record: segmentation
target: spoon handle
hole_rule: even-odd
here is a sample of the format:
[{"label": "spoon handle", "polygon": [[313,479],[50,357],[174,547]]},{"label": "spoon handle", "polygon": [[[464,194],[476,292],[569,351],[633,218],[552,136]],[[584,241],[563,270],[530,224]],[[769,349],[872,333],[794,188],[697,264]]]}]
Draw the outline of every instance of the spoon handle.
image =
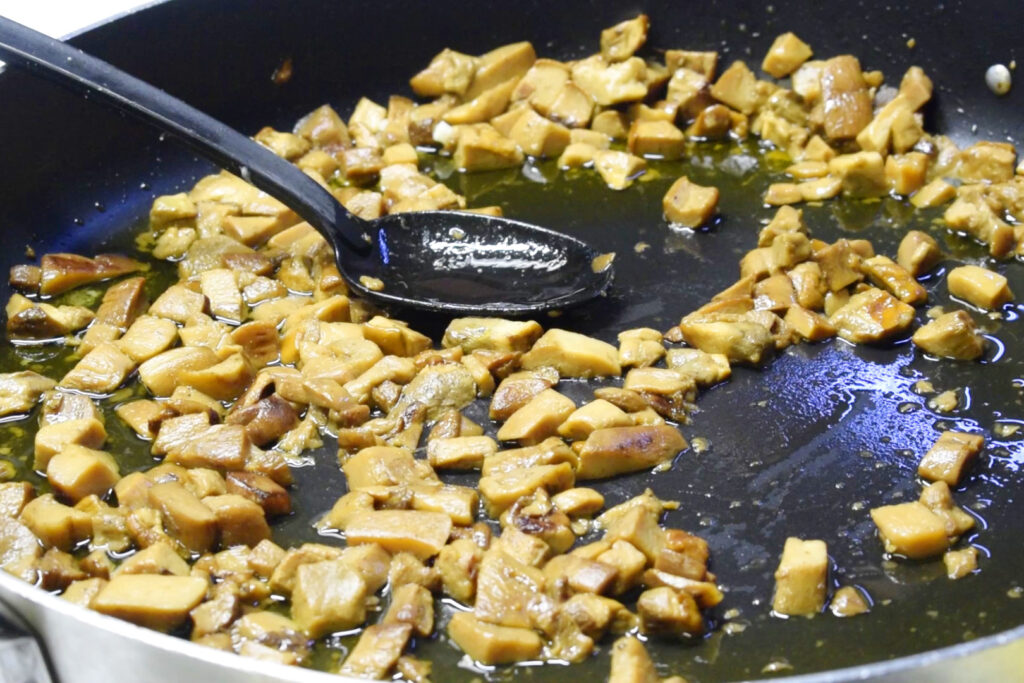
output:
[{"label": "spoon handle", "polygon": [[0,16],[0,55],[10,63],[45,76],[133,115],[174,136],[217,165],[237,175],[286,204],[323,234],[337,251],[340,246],[334,236],[340,236],[347,248],[363,252],[371,247],[364,230],[366,222],[353,216],[326,190],[295,166],[230,127],[190,106],[184,102],[104,62],[64,43]]}]

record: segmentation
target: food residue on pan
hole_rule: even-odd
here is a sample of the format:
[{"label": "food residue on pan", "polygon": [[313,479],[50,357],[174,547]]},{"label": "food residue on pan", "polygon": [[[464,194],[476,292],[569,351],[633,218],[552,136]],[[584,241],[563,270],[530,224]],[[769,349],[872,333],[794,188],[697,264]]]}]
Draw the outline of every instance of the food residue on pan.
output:
[{"label": "food residue on pan", "polygon": [[[333,633],[359,630],[338,671],[358,677],[427,680],[431,664],[415,656],[417,640],[438,637],[437,600],[461,606],[443,627],[451,643],[481,666],[544,660],[580,663],[608,644],[611,681],[660,680],[644,641],[704,636],[729,580],[730,567],[709,568],[711,547],[701,536],[663,524],[663,512],[679,506],[647,490],[612,508],[587,482],[672,467],[680,453],[707,451],[708,439],[682,437],[701,393],[729,380],[734,366],[765,366],[786,347],[838,338],[856,346],[907,338],[931,358],[973,362],[986,350],[973,313],[1000,309],[1015,297],[995,269],[969,263],[945,274],[950,293],[968,305],[915,322],[929,295],[917,278],[931,274],[943,255],[933,236],[912,230],[889,256],[864,239],[818,240],[795,204],[896,195],[918,209],[945,206],[943,224],[986,245],[993,260],[1024,252],[1024,184],[1012,145],[982,140],[960,151],[950,139],[924,131],[920,109],[931,97],[932,81],[913,66],[895,89],[849,54],[816,60],[811,47],[791,32],[777,37],[761,65],[765,80],[741,60],[720,69],[717,52],[669,49],[661,60],[637,56],[648,36],[644,15],[603,31],[600,53],[570,63],[538,58],[531,43],[514,43],[476,57],[445,49],[409,82],[420,102],[396,94],[385,106],[363,98],[346,122],[327,104],[300,120],[291,133],[264,127],[254,138],[304,170],[365,220],[403,211],[467,210],[467,199],[420,169],[429,149],[465,172],[521,167],[531,158],[556,158],[564,172],[595,173],[614,191],[648,173],[648,160],[680,160],[691,145],[758,137],[763,156],[786,160],[787,180],[764,187],[764,202],[776,210],[739,263],[739,279],[666,331],[638,327],[618,332],[618,344],[531,321],[457,317],[436,341],[349,295],[325,240],[287,207],[227,172],[202,178],[190,191],[156,198],[148,219],[152,259],[176,263],[177,279],[160,283],[152,264],[115,254],[50,254],[12,270],[6,329],[28,366],[31,349],[62,344],[75,348],[69,363],[14,368],[0,376],[0,416],[37,422],[26,467],[45,476],[45,485],[18,481],[16,466],[4,459],[0,475],[0,545],[4,569],[80,605],[221,649],[284,664],[310,665]],[[951,580],[977,571],[978,551],[961,540],[975,522],[954,500],[954,491],[985,447],[982,435],[948,429],[920,455],[920,498],[870,509],[882,553],[943,563]],[[857,586],[833,587],[826,528],[818,539],[789,538],[780,549],[772,611],[779,616],[856,615],[870,611],[870,597]],[[272,525],[292,512],[292,466],[334,436],[348,489],[318,523],[323,542],[283,548],[272,541]],[[677,178],[662,200],[666,223],[699,229],[727,212],[716,187],[694,184],[680,161]],[[126,430],[152,445],[150,463],[119,462],[115,434]],[[558,390],[562,380],[591,382],[593,399],[578,403]],[[936,412],[954,411],[959,399],[951,389],[928,401]],[[474,423],[463,410],[476,401],[489,402],[488,419]],[[446,482],[449,473],[480,473],[474,486]],[[110,281],[96,301],[74,294]],[[765,674],[793,668],[781,656],[764,667]],[[606,253],[591,265],[602,271],[615,255]],[[500,215],[500,206],[468,209]]]}]

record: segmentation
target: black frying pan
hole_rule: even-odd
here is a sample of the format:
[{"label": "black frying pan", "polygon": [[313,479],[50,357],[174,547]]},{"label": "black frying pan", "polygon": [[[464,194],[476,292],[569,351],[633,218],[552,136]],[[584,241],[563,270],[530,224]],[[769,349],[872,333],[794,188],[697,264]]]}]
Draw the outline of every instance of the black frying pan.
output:
[{"label": "black frying pan", "polygon": [[[727,637],[719,630],[698,643],[650,645],[663,670],[701,681],[758,677],[766,664],[784,660],[798,674],[866,664],[955,645],[1024,624],[1024,602],[1007,597],[1024,582],[1024,523],[1019,504],[1021,435],[998,437],[992,430],[998,420],[1024,420],[1017,377],[1024,377],[1024,341],[1017,307],[987,326],[1001,343],[980,365],[926,361],[905,342],[885,348],[851,347],[840,342],[791,348],[765,370],[737,370],[732,381],[706,393],[686,435],[707,437],[713,447],[705,454],[683,453],[670,473],[623,477],[602,485],[611,504],[651,487],[661,496],[682,501],[667,522],[700,533],[711,542],[713,567],[728,595],[714,615],[719,625],[733,608],[747,629]],[[963,143],[973,139],[1016,140],[1024,99],[1024,83],[1000,99],[988,92],[983,76],[990,63],[1014,60],[1024,4],[981,2],[914,3],[897,7],[880,3],[730,3],[658,2],[465,3],[453,1],[273,2],[184,0],[154,6],[82,34],[74,43],[249,133],[266,124],[288,129],[296,118],[327,100],[346,115],[361,94],[383,101],[444,46],[475,54],[509,41],[530,39],[542,56],[569,59],[595,52],[600,29],[643,10],[652,17],[651,48],[720,49],[723,62],[740,57],[756,65],[776,34],[792,29],[824,57],[850,51],[894,85],[908,65],[922,65],[936,83],[936,96],[927,111],[927,125]],[[211,168],[140,125],[23,74],[4,72],[0,77],[0,223],[4,237],[2,268],[26,260],[22,249],[102,252],[146,215],[152,196],[183,190]],[[722,183],[721,218],[711,230],[690,235],[670,232],[660,215],[660,200],[670,176],[615,194],[591,177],[540,184],[510,183],[502,173],[451,179],[477,205],[504,203],[507,214],[582,236],[601,250],[616,251],[618,280],[610,297],[561,317],[556,324],[613,340],[616,331],[644,324],[664,330],[737,277],[739,256],[755,244],[759,222],[772,214],[757,199],[766,177]],[[866,511],[872,506],[916,497],[915,462],[943,427],[983,431],[988,439],[987,450],[955,497],[979,516],[978,532],[967,539],[983,548],[980,574],[954,583],[944,578],[940,562],[886,564]],[[839,581],[863,586],[876,601],[871,616],[842,620],[828,616],[784,621],[770,617],[771,575],[786,536],[826,539]],[[870,237],[882,253],[892,254],[906,225],[926,226],[893,200],[854,206],[828,205],[805,212],[815,236],[828,240],[841,236]],[[345,490],[330,447],[323,449],[319,466],[296,471],[301,511],[276,531],[292,542],[316,538],[308,523]],[[969,404],[949,415],[936,414],[909,387],[921,378],[941,389],[963,388]],[[447,643],[423,643],[417,653],[437,660],[437,681],[471,677]],[[572,675],[605,675],[608,657],[602,653],[574,671],[556,667],[519,670],[524,679],[553,680]],[[943,267],[984,256],[982,249],[934,230],[951,255]],[[1024,265],[1000,264],[1015,291],[1024,296]],[[294,76],[281,86],[269,77],[286,56],[293,60]],[[934,303],[948,303],[941,271],[927,282]],[[436,335],[446,322],[395,311]],[[700,164],[686,171],[697,181],[723,178]],[[568,384],[574,399],[589,396],[587,386]],[[651,246],[638,255],[638,240]]]}]

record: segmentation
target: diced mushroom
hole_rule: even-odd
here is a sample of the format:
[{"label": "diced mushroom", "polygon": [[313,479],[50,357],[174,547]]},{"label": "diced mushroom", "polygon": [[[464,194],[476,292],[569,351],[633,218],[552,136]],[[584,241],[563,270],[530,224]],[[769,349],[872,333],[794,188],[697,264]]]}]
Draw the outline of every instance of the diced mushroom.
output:
[{"label": "diced mushroom", "polygon": [[455,318],[446,328],[442,342],[443,347],[450,348],[459,345],[466,354],[479,349],[498,351],[526,352],[542,334],[542,328],[534,321],[516,321],[499,318]]},{"label": "diced mushroom", "polygon": [[842,586],[836,590],[830,602],[829,607],[830,611],[837,617],[850,617],[870,611],[870,606],[862,593],[858,588],[851,586]]},{"label": "diced mushroom", "polygon": [[607,683],[657,683],[660,679],[654,664],[642,642],[634,636],[626,636],[614,641],[611,652],[611,667]]},{"label": "diced mushroom", "polygon": [[56,387],[56,382],[33,371],[21,371],[0,374],[0,416],[26,412],[32,409],[42,394]]},{"label": "diced mushroom", "polygon": [[448,626],[448,634],[455,644],[474,660],[486,665],[505,664],[535,659],[540,653],[544,643],[537,634],[528,628],[502,626],[484,622],[468,612],[457,612],[450,620]]},{"label": "diced mushroom", "polygon": [[491,126],[483,124],[460,127],[453,158],[457,167],[466,171],[478,171],[493,170],[520,166],[524,158],[523,154],[515,142],[500,133]]},{"label": "diced mushroom", "polygon": [[826,135],[832,140],[854,138],[872,119],[872,100],[857,58],[850,55],[843,55],[832,58],[825,62],[821,74],[821,92],[824,105],[824,127]]},{"label": "diced mushroom", "polygon": [[146,574],[180,576],[188,576],[190,572],[190,566],[175,550],[169,543],[162,541],[138,551],[124,561],[114,572],[114,576],[129,574]]},{"label": "diced mushroom", "polygon": [[691,228],[699,227],[707,222],[717,205],[719,193],[716,187],[704,187],[691,182],[687,177],[683,176],[676,180],[663,198],[663,208],[665,216],[671,223]]},{"label": "diced mushroom", "polygon": [[943,554],[943,562],[946,569],[947,577],[954,580],[962,578],[976,571],[978,567],[978,549],[972,546],[959,550],[950,550]]},{"label": "diced mushroom", "polygon": [[264,512],[268,517],[288,514],[291,510],[291,503],[288,491],[268,477],[254,472],[230,472],[226,477],[226,491],[246,498],[260,505]]},{"label": "diced mushroom", "polygon": [[598,429],[631,426],[633,421],[624,411],[609,402],[602,399],[597,399],[572,412],[562,423],[558,430],[559,434],[572,440],[584,440],[593,432]]},{"label": "diced mushroom", "polygon": [[949,544],[944,520],[919,501],[879,507],[871,510],[871,517],[877,527],[887,552],[896,553],[912,558],[923,558],[937,555],[945,551]]},{"label": "diced mushroom", "polygon": [[914,311],[913,307],[900,301],[886,292],[875,288],[869,288],[850,297],[849,302],[830,315],[829,322],[836,327],[839,336],[848,341],[855,343],[876,343],[886,341],[908,329],[914,318]]},{"label": "diced mushroom", "polygon": [[90,309],[79,306],[55,306],[45,303],[36,303],[19,294],[14,293],[6,306],[7,319],[6,330],[9,337],[22,340],[49,340],[71,334],[89,324],[94,318],[93,313]]},{"label": "diced mushroom", "polygon": [[1016,152],[1012,144],[1002,142],[980,141],[963,150],[959,156],[958,176],[965,181],[1003,182],[1013,178],[1016,161]]},{"label": "diced mushroom", "polygon": [[255,547],[259,542],[269,539],[271,532],[266,520],[263,508],[257,503],[237,494],[205,496],[200,502],[212,511],[215,518],[221,545],[225,547],[240,545]]},{"label": "diced mushroom", "polygon": [[579,377],[614,376],[621,373],[617,349],[608,343],[575,332],[554,328],[544,333],[535,343],[529,352],[522,357],[522,366],[526,371],[548,366],[553,367],[564,377]]},{"label": "diced mushroom", "polygon": [[102,422],[94,417],[90,417],[43,425],[36,433],[34,440],[34,459],[33,468],[39,471],[46,471],[51,459],[70,445],[77,445],[89,448],[101,448],[107,437],[107,433]]},{"label": "diced mushroom", "polygon": [[757,364],[770,355],[775,345],[770,330],[760,323],[733,314],[716,316],[710,319],[694,318],[689,316],[680,323],[679,328],[687,344],[707,353],[723,355],[731,362]]},{"label": "diced mushroom", "polygon": [[392,409],[388,415],[398,415],[410,405],[419,404],[425,411],[425,418],[431,422],[447,410],[452,409],[460,410],[471,403],[476,397],[476,384],[471,374],[463,365],[455,363],[445,363],[427,367],[420,371],[412,381],[404,387],[400,400]]},{"label": "diced mushroom", "polygon": [[930,270],[941,260],[942,254],[934,238],[923,232],[914,230],[908,232],[901,241],[897,253],[897,262],[913,276],[917,277]]},{"label": "diced mushroom", "polygon": [[120,477],[118,465],[114,458],[108,453],[75,444],[69,444],[50,459],[46,467],[47,478],[51,485],[66,498],[76,502],[90,495],[106,496]]},{"label": "diced mushroom", "polygon": [[489,437],[483,436],[464,436],[431,440],[428,444],[427,454],[428,460],[435,469],[479,469],[486,458],[495,454],[498,449],[497,443]]},{"label": "diced mushroom", "polygon": [[106,394],[111,393],[123,384],[136,365],[132,359],[120,351],[114,343],[103,343],[87,353],[63,378],[60,383],[61,387],[97,394]]},{"label": "diced mushroom", "polygon": [[3,515],[0,519],[0,569],[29,582],[33,583],[38,580],[37,562],[43,551],[33,529],[26,523],[21,522],[17,519]]},{"label": "diced mushroom", "polygon": [[558,371],[551,367],[543,365],[534,370],[514,373],[504,378],[495,391],[490,404],[489,417],[493,420],[503,421],[529,402],[532,398],[555,385],[558,381]]},{"label": "diced mushroom", "polygon": [[812,615],[821,611],[825,603],[829,562],[825,542],[818,540],[804,540],[790,536],[786,541],[778,567],[774,575],[776,583],[772,606],[776,613],[787,615]]},{"label": "diced mushroom", "polygon": [[556,437],[552,437],[537,445],[509,450],[503,450],[485,459],[482,466],[482,474],[485,475],[529,468],[539,465],[553,465],[563,463],[567,463],[574,467],[578,462],[578,457],[574,451],[566,446],[562,440]]},{"label": "diced mushroom", "polygon": [[940,178],[936,178],[927,184],[912,195],[910,199],[911,204],[917,209],[936,207],[946,203],[953,199],[956,195],[956,188],[951,184]]},{"label": "diced mushroom", "polygon": [[92,532],[92,521],[88,514],[57,502],[51,494],[44,494],[27,503],[22,510],[19,520],[47,547],[56,547],[65,551],[70,551],[74,545],[90,536]]},{"label": "diced mushroom", "polygon": [[511,415],[498,431],[497,438],[501,441],[517,441],[525,445],[533,445],[554,434],[561,424],[576,408],[572,400],[551,389],[546,389],[537,395]]},{"label": "diced mushroom", "polygon": [[419,637],[427,637],[432,634],[434,625],[434,609],[433,598],[429,590],[418,584],[409,583],[397,586],[393,591],[390,604],[382,623],[387,624],[408,624],[413,627],[413,632]]},{"label": "diced mushroom", "polygon": [[608,63],[601,55],[595,55],[575,62],[572,67],[572,81],[591,97],[598,105],[606,106],[643,99],[647,93],[647,86],[645,82],[646,66],[643,60],[637,57],[630,57],[616,63]]},{"label": "diced mushroom", "polygon": [[667,425],[599,428],[589,435],[580,452],[580,462],[576,476],[581,479],[605,478],[619,474],[649,468],[667,461],[689,446],[677,429]]},{"label": "diced mushroom", "polygon": [[775,78],[780,79],[791,74],[812,56],[812,51],[810,47],[791,32],[787,32],[776,37],[762,63],[761,68]]},{"label": "diced mushroom", "polygon": [[378,510],[363,514],[350,521],[345,530],[347,541],[352,544],[377,543],[390,552],[408,552],[422,559],[436,555],[448,540],[452,523],[450,517],[442,513],[410,510]]},{"label": "diced mushroom", "polygon": [[609,62],[618,62],[630,57],[646,42],[649,20],[646,15],[641,14],[634,18],[621,22],[602,31],[600,40],[602,57]]},{"label": "diced mushroom", "polygon": [[178,332],[177,327],[172,320],[144,315],[136,319],[116,343],[119,349],[136,363],[142,363],[162,353],[171,347],[176,341]]},{"label": "diced mushroom", "polygon": [[219,360],[215,352],[206,346],[194,346],[176,348],[161,353],[142,363],[138,369],[140,380],[153,395],[160,396],[169,396],[180,381],[182,374],[188,371],[199,370],[211,367],[217,364]]},{"label": "diced mushroom", "polygon": [[650,157],[666,159],[678,159],[683,155],[685,144],[685,138],[682,131],[669,121],[653,120],[635,120],[631,126],[627,138],[627,148],[630,153],[642,157]]},{"label": "diced mushroom", "polygon": [[190,611],[200,603],[206,594],[207,582],[201,578],[144,574],[123,574],[115,577],[96,595],[91,604],[92,608],[104,614],[117,617],[155,630],[170,631],[185,621]]},{"label": "diced mushroom", "polygon": [[350,629],[364,623],[366,616],[365,600],[367,593],[366,582],[359,574],[339,559],[299,564],[295,574],[294,588],[291,592],[292,616],[299,628],[310,638],[318,638],[326,633]]},{"label": "diced mushroom", "polygon": [[861,261],[861,269],[876,286],[885,288],[891,294],[903,302],[915,306],[921,305],[927,301],[927,291],[915,280],[913,275],[899,264],[884,256],[878,255]]},{"label": "diced mushroom", "polygon": [[[504,471],[493,471],[481,477],[478,487],[488,513],[492,516],[497,516],[521,498],[541,488],[545,489],[550,495],[572,487],[575,480],[572,466],[566,462],[555,464],[536,465]],[[500,456],[492,456],[491,460]]]},{"label": "diced mushroom", "polygon": [[44,255],[40,261],[41,275],[39,293],[46,296],[55,295],[82,285],[108,279],[144,269],[142,264],[132,259],[116,254],[101,254],[92,259],[74,254],[55,253]]},{"label": "diced mushroom", "polygon": [[[245,428],[240,425],[213,425],[203,429],[194,429],[198,424],[194,422],[186,429],[188,433],[184,434],[184,441],[178,448],[168,451],[167,461],[187,467],[205,467],[222,471],[240,470],[251,464],[248,459],[255,453]],[[164,421],[154,445],[154,450],[163,435],[163,430],[169,421]]]},{"label": "diced mushroom", "polygon": [[201,553],[211,549],[216,542],[218,529],[217,519],[212,511],[182,485],[176,482],[163,482],[155,485],[149,489],[149,500],[153,508],[161,512],[167,532],[192,551]]},{"label": "diced mushroom", "polygon": [[700,611],[693,597],[684,592],[664,586],[645,590],[637,600],[637,612],[640,618],[640,629],[643,634],[675,636],[697,635],[703,632],[704,624]]},{"label": "diced mushroom", "polygon": [[733,62],[711,87],[710,93],[715,100],[719,101],[740,112],[749,115],[755,112],[761,99],[758,91],[756,78],[744,62],[738,60]]},{"label": "diced mushroom", "polygon": [[967,265],[952,269],[947,276],[947,283],[951,295],[964,300],[973,305],[984,309],[993,310],[1012,300],[1014,296],[1010,290],[1005,276],[980,266]]},{"label": "diced mushroom", "polygon": [[617,190],[622,190],[630,186],[636,178],[646,172],[647,164],[643,158],[619,150],[597,150],[594,155],[594,167],[610,189]]},{"label": "diced mushroom", "polygon": [[984,446],[984,439],[981,435],[954,431],[945,431],[922,458],[918,466],[918,475],[929,481],[943,481],[950,486],[956,486],[960,482],[965,468],[969,467]]},{"label": "diced mushroom", "polygon": [[404,623],[384,623],[366,627],[339,670],[342,675],[378,680],[384,679],[397,663],[412,633],[412,625]]},{"label": "diced mushroom", "polygon": [[936,356],[964,360],[976,360],[984,354],[985,346],[985,339],[978,331],[973,319],[966,311],[961,310],[944,314],[922,326],[912,336],[913,343],[926,352]]}]

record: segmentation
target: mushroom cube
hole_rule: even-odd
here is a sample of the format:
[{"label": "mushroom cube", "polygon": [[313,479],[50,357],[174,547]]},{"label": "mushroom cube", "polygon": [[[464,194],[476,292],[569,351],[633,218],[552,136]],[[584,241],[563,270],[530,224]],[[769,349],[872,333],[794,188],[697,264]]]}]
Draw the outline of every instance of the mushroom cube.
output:
[{"label": "mushroom cube", "polygon": [[804,540],[790,536],[786,540],[781,559],[774,575],[776,581],[773,602],[773,610],[779,614],[790,615],[811,615],[819,612],[824,608],[826,594],[829,563],[826,544],[820,540]]},{"label": "mushroom cube", "polygon": [[717,206],[719,195],[718,189],[714,187],[704,187],[691,182],[686,176],[682,176],[673,183],[663,199],[663,208],[665,216],[669,222],[691,228],[699,227],[708,221]]},{"label": "mushroom cube", "polygon": [[875,343],[886,341],[907,330],[914,319],[914,307],[900,301],[886,292],[876,288],[869,288],[850,297],[849,301],[830,316],[829,322],[836,327],[838,335],[842,338],[853,343]]},{"label": "mushroom cube", "polygon": [[916,230],[908,231],[901,241],[897,253],[897,263],[909,272],[912,276],[917,277],[934,267],[942,259],[942,254],[935,239],[926,233]]},{"label": "mushroom cube", "polygon": [[262,506],[238,494],[223,494],[203,497],[201,502],[211,510],[216,520],[221,546],[226,547],[241,545],[254,547],[263,540],[269,540],[271,534]]},{"label": "mushroom cube", "polygon": [[630,186],[635,179],[646,172],[647,164],[643,158],[619,150],[597,150],[594,155],[594,167],[608,187],[614,190],[622,190]]},{"label": "mushroom cube", "polygon": [[108,453],[76,444],[70,444],[51,458],[46,466],[47,478],[53,487],[65,497],[75,502],[90,495],[104,496],[120,478],[118,465],[112,456]]},{"label": "mushroom cube", "polygon": [[496,437],[500,441],[517,441],[525,445],[533,445],[556,433],[557,429],[576,408],[572,400],[552,389],[546,389],[533,398],[509,417],[499,430]]},{"label": "mushroom cube", "polygon": [[149,501],[153,508],[161,512],[165,528],[168,534],[177,539],[186,547],[192,551],[201,553],[212,549],[217,539],[218,526],[216,517],[213,512],[181,484],[173,480],[153,485],[148,491]]},{"label": "mushroom cube", "polygon": [[918,466],[918,475],[929,481],[943,481],[950,486],[955,486],[960,482],[964,470],[977,457],[984,445],[984,439],[981,435],[952,431],[945,431],[922,458]]},{"label": "mushroom cube", "polygon": [[646,41],[649,24],[648,15],[641,14],[632,19],[621,22],[601,32],[600,40],[602,57],[609,62],[617,62],[631,57]]},{"label": "mushroom cube", "polygon": [[1012,300],[1014,295],[1009,288],[1007,278],[1000,274],[983,267],[971,265],[966,265],[952,269],[947,276],[947,283],[950,294],[980,308],[993,310]]},{"label": "mushroom cube", "polygon": [[93,348],[68,372],[60,382],[60,386],[90,393],[101,394],[111,393],[123,384],[128,375],[135,369],[135,361],[120,351],[116,344],[107,342]]},{"label": "mushroom cube", "polygon": [[809,46],[791,32],[787,32],[776,37],[762,63],[761,68],[775,78],[780,79],[791,74],[812,56],[813,52]]},{"label": "mushroom cube", "polygon": [[162,631],[171,631],[186,620],[190,611],[202,601],[207,591],[207,580],[189,576],[166,576],[150,574],[123,574],[115,577],[95,596],[90,606],[101,613],[120,618],[142,626]]},{"label": "mushroom cube", "polygon": [[966,311],[960,310],[944,314],[922,326],[913,333],[912,342],[926,352],[936,356],[964,360],[975,360],[983,355],[985,348],[985,339],[978,331],[973,319]]},{"label": "mushroom cube", "polygon": [[549,366],[555,368],[562,377],[582,377],[615,376],[621,373],[617,349],[610,344],[585,335],[561,329],[553,328],[544,333],[521,359],[523,370],[531,370]]},{"label": "mushroom cube", "polygon": [[480,349],[499,351],[526,352],[541,335],[543,331],[540,325],[534,321],[522,321],[499,318],[466,317],[453,319],[446,328],[442,342],[444,348],[460,346],[465,354]]},{"label": "mushroom cube", "polygon": [[915,559],[938,555],[947,549],[949,544],[944,520],[919,501],[879,507],[871,510],[871,517],[877,527],[887,552],[896,553]]},{"label": "mushroom cube", "polygon": [[472,659],[486,665],[507,664],[536,659],[543,647],[543,641],[532,629],[496,625],[484,622],[467,612],[456,612],[448,623],[448,634],[452,641]]},{"label": "mushroom cube", "polygon": [[627,139],[627,147],[630,153],[642,157],[650,156],[666,159],[679,159],[683,154],[685,147],[685,138],[682,131],[669,121],[651,120],[636,120],[631,125]]},{"label": "mushroom cube", "polygon": [[363,623],[366,618],[365,599],[367,595],[367,586],[365,580],[345,563],[339,560],[326,560],[298,565],[295,575],[294,587],[291,592],[292,616],[299,628],[310,638],[318,638],[331,632],[351,629]]},{"label": "mushroom cube", "polygon": [[447,515],[439,512],[412,510],[376,510],[355,516],[345,527],[346,538],[350,544],[377,543],[390,553],[408,552],[424,560],[436,555],[447,542],[452,526],[452,519]]},{"label": "mushroom cube", "polygon": [[50,459],[70,445],[75,445],[91,448],[100,448],[108,437],[103,423],[92,417],[48,424],[41,426],[34,437],[34,460],[33,469],[46,472]]},{"label": "mushroom cube", "polygon": [[694,598],[685,592],[676,590],[667,586],[661,586],[644,591],[637,600],[637,610],[640,620],[640,631],[645,634],[677,636],[696,635],[702,633],[704,629],[703,617]]}]

